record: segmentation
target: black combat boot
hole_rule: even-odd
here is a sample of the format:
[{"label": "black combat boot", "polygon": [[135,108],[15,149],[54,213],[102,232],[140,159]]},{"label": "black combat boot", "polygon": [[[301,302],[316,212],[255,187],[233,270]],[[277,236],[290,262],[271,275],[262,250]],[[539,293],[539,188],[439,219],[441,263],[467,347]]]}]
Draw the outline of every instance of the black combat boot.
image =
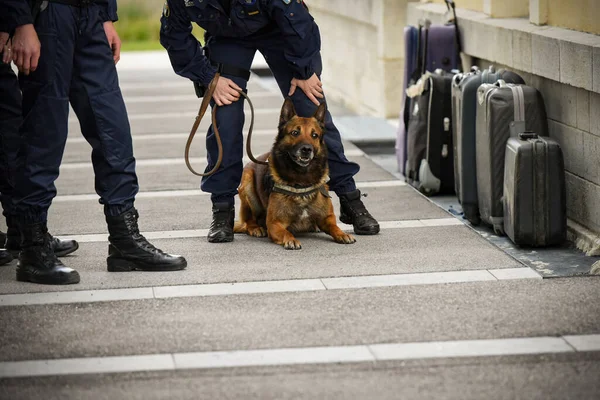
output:
[{"label": "black combat boot", "polygon": [[215,243],[232,242],[234,238],[233,227],[234,227],[235,211],[234,206],[226,202],[221,203],[214,203],[212,208],[213,218],[208,235],[208,242]]},{"label": "black combat boot", "polygon": [[109,234],[109,244],[107,262],[107,268],[109,272],[123,272],[136,270],[149,271],[168,271],[181,270],[186,268],[187,262],[183,256],[167,254],[153,246],[140,232],[138,226],[138,222],[139,214],[135,208],[131,208],[130,210],[116,217],[106,217]]},{"label": "black combat boot", "polygon": [[[6,248],[14,258],[17,258],[21,249],[21,237],[15,221],[12,217],[7,217],[6,220],[8,228],[6,236]],[[79,246],[77,241],[73,240],[61,240],[53,236],[49,233],[47,233],[51,246],[57,257],[62,257],[72,253],[77,250]]]},{"label": "black combat boot", "polygon": [[341,209],[340,216],[340,221],[344,223],[353,225],[355,233],[361,235],[374,235],[378,233],[380,229],[380,227],[378,223],[370,214],[361,200],[361,193],[358,189],[352,192],[349,192],[339,196]]},{"label": "black combat boot", "polygon": [[35,283],[61,285],[79,283],[80,279],[78,272],[65,266],[57,257],[53,251],[45,223],[37,223],[35,224],[26,224],[21,226],[21,230],[23,237],[22,246],[16,271],[16,279],[19,281],[26,281]]}]

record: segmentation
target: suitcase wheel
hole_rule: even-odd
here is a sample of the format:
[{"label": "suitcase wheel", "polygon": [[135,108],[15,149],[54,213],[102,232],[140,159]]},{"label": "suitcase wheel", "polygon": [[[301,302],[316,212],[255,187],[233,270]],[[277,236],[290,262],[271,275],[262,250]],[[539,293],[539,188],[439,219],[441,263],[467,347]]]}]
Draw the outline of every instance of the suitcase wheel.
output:
[{"label": "suitcase wheel", "polygon": [[471,206],[463,205],[463,210],[465,218],[473,225],[476,226],[480,225],[481,221],[481,219],[477,207]]},{"label": "suitcase wheel", "polygon": [[503,228],[503,224],[494,224],[493,227],[494,233],[499,236],[505,236],[505,233]]}]

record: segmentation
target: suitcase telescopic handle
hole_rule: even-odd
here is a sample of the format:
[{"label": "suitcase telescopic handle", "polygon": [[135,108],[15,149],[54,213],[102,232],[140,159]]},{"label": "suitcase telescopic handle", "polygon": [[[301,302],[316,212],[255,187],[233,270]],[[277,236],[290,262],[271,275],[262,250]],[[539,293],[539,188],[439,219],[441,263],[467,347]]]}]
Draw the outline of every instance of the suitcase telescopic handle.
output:
[{"label": "suitcase telescopic handle", "polygon": [[537,134],[534,132],[527,131],[525,132],[519,133],[519,135],[518,135],[520,140],[536,139],[538,138],[538,134]]}]

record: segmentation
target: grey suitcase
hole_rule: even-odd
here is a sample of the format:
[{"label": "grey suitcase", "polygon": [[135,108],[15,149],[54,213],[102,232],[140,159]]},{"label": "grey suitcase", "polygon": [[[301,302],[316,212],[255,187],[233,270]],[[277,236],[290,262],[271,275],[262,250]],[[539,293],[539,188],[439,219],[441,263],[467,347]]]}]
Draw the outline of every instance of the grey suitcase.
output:
[{"label": "grey suitcase", "polygon": [[526,132],[521,134],[516,138],[511,137],[507,142],[505,158],[503,203],[504,217],[504,228],[507,235],[514,243],[520,246],[542,247],[562,244],[566,239],[567,226],[565,176],[563,154],[559,144],[550,138],[538,136],[534,133]]},{"label": "grey suitcase", "polygon": [[538,89],[524,85],[507,84],[502,79],[493,84],[484,84],[479,87],[476,122],[476,148],[477,190],[479,211],[481,219],[484,223],[493,227],[496,234],[503,235],[503,206],[502,201],[504,181],[504,168],[506,144],[510,136],[516,136],[520,133],[527,131],[536,132],[541,136],[548,136],[548,125],[544,101]]},{"label": "grey suitcase", "polygon": [[508,83],[525,84],[523,78],[513,71],[501,69],[496,72],[493,66],[486,70],[480,71],[474,66],[469,73],[455,75],[453,80],[452,89],[452,110],[453,132],[455,188],[458,200],[462,207],[464,216],[471,224],[476,225],[480,224],[477,190],[476,157],[476,125],[477,103],[477,92],[480,84],[493,83],[501,79]]}]

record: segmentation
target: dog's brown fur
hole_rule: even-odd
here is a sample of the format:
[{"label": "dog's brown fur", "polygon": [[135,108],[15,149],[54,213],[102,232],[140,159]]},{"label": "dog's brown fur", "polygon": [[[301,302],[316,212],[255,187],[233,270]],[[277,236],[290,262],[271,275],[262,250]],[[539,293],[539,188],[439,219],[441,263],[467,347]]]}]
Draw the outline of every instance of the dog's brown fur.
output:
[{"label": "dog's brown fur", "polygon": [[[269,188],[265,186],[265,174],[270,173],[274,183],[294,187],[306,187],[323,184],[328,192],[328,187],[325,183],[328,176],[327,149],[324,140],[324,121],[326,105],[321,103],[312,118],[304,118],[297,116],[292,101],[288,98],[284,102],[281,112],[279,124],[279,131],[271,151],[256,158],[261,161],[268,160],[269,166],[249,162],[244,169],[239,190],[241,205],[239,216],[240,220],[235,223],[234,232],[259,237],[268,236],[276,244],[283,245],[285,249],[301,249],[301,244],[292,233],[322,231],[332,236],[336,242],[346,244],[355,243],[355,238],[341,230],[337,225],[331,198],[326,196],[318,190],[305,196],[291,195],[275,192],[269,193]],[[312,147],[313,156],[306,166],[301,165],[308,157],[295,161],[298,150],[303,146]]]}]

